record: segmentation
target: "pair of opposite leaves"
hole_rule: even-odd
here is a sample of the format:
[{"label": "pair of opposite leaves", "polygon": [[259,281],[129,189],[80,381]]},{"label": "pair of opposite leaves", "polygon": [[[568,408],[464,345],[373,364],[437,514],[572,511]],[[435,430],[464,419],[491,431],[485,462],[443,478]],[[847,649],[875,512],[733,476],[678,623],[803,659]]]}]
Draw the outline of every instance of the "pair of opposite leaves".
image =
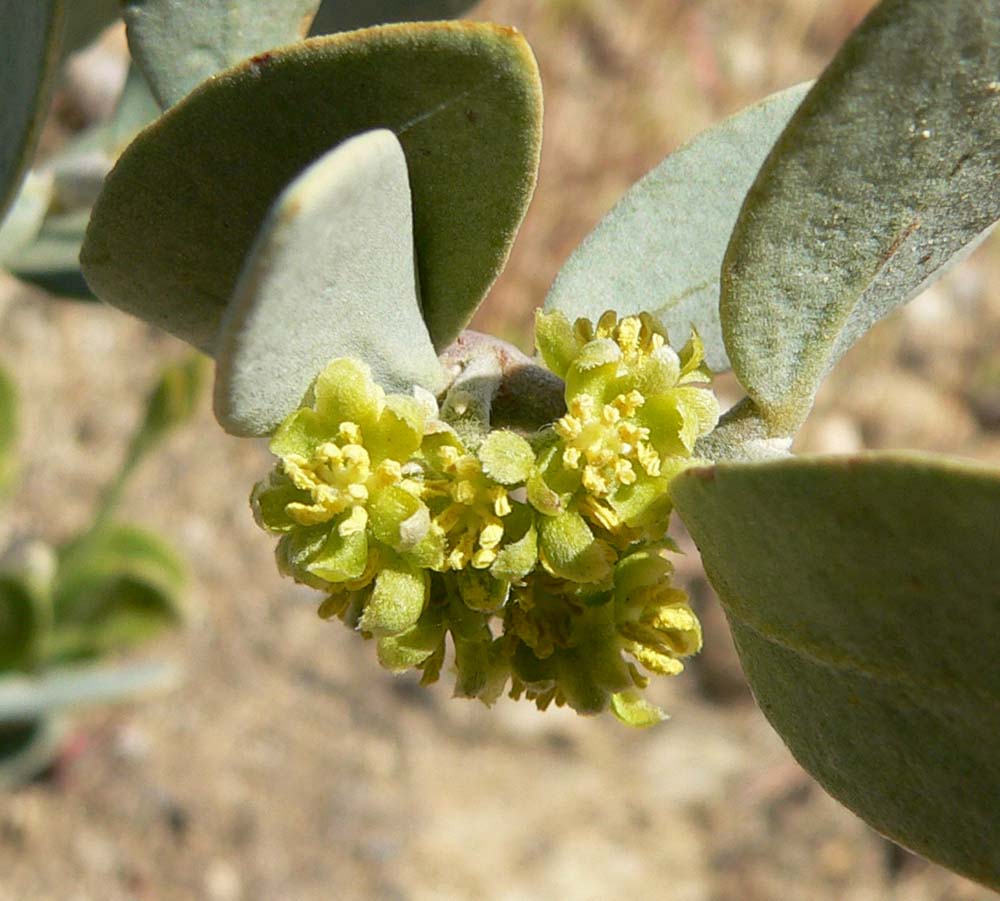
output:
[{"label": "pair of opposite leaves", "polygon": [[[220,355],[219,408],[231,429],[261,433],[299,400],[312,377],[330,355],[365,356],[389,386],[438,375],[432,352],[454,338],[502,266],[535,180],[540,102],[529,53],[507,30],[464,25],[392,28],[290,47],[221,74],[153,125],[124,156],[95,210],[83,264],[98,294]],[[825,371],[862,332],[972,244],[997,217],[1000,8],[996,2],[885,0],[853,35],[786,126],[802,93],[780,96],[705,135],[638,185],[566,266],[548,301],[573,316],[615,305],[623,313],[646,307],[708,331],[716,364],[727,353],[752,400],[745,436],[790,435],[799,424]],[[1000,597],[987,562],[1000,547],[1000,482],[994,472],[923,458],[878,455],[845,462],[807,460],[714,468],[678,478],[672,491],[732,620],[743,660],[762,706],[802,762],[833,792],[877,827],[934,859],[991,884],[1000,884],[1000,852],[982,840],[995,826],[1000,698],[990,641],[1000,623]],[[338,92],[378,62],[379,79],[353,106]],[[407,178],[407,163],[417,262],[413,273],[404,198]],[[342,206],[355,214],[311,244],[322,224]],[[268,378],[280,369],[300,379],[279,397]],[[331,145],[380,127],[335,151],[280,192]],[[397,256],[390,265],[364,254],[376,240]],[[715,319],[719,262],[727,243],[720,317]],[[338,262],[317,251],[333,242],[341,249]],[[677,222],[691,211],[696,229]],[[351,193],[368,177],[371,191]]]}]

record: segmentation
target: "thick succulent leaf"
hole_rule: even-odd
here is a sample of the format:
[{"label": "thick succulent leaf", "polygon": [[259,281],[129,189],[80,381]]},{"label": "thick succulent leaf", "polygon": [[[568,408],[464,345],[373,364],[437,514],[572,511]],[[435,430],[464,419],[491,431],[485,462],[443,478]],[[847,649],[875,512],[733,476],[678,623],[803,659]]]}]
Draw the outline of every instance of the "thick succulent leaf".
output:
[{"label": "thick succulent leaf", "polygon": [[546,309],[563,311],[571,320],[581,316],[595,321],[609,308],[624,316],[646,311],[656,315],[667,329],[673,343],[679,348],[696,328],[705,343],[708,363],[715,372],[730,368],[719,323],[719,273],[725,251],[744,198],[768,152],[809,88],[802,84],[769,97],[699,135],[636,183],[572,254],[560,272],[545,301]]},{"label": "thick succulent leaf", "polygon": [[82,255],[85,275],[99,297],[212,352],[221,316],[231,296],[245,258],[275,197],[309,164],[348,137],[383,126],[397,133],[407,158],[424,317],[436,347],[447,345],[458,334],[502,267],[534,186],[539,149],[541,104],[537,69],[526,42],[514,30],[465,22],[392,26],[311,40],[260,56],[210,80],[143,132],[121,158],[98,201]]},{"label": "thick succulent leaf", "polygon": [[95,40],[102,31],[121,17],[121,0],[71,0],[66,6],[61,50],[63,57],[85,47]]},{"label": "thick succulent leaf", "polygon": [[727,349],[735,372],[774,429],[791,435],[807,414],[819,382],[837,359],[876,321],[915,294],[954,257],[968,248],[1000,215],[1000,6],[999,0],[884,0],[851,36],[799,108],[768,159],[747,198],[723,265],[721,315]]},{"label": "thick succulent leaf", "polygon": [[370,364],[374,380],[390,391],[408,392],[416,383],[436,393],[443,385],[443,373],[421,315],[414,262],[412,218],[406,162],[401,146],[392,131],[378,130],[350,139],[315,162],[286,189],[272,208],[242,271],[223,321],[217,348],[215,413],[226,430],[239,435],[270,434],[301,403],[315,377],[333,357],[354,357]]},{"label": "thick succulent leaf", "polygon": [[0,368],[0,495],[9,488],[16,471],[16,449],[18,425],[18,400],[15,385],[4,369]]},{"label": "thick succulent leaf", "polygon": [[457,17],[474,5],[475,0],[323,0],[310,30],[312,35],[320,35],[363,28],[371,26],[398,22],[438,20]]},{"label": "thick succulent leaf", "polygon": [[49,82],[57,62],[63,15],[63,0],[36,0],[27,4],[22,0],[0,0],[0,97],[4,98],[0,106],[0,220],[18,188],[34,146],[47,103]]},{"label": "thick succulent leaf", "polygon": [[14,722],[4,722],[0,717],[0,790],[8,790],[28,782],[46,770],[56,760],[65,731],[63,719],[57,717],[44,717],[38,719]]},{"label": "thick succulent leaf", "polygon": [[53,596],[54,621],[51,654],[57,660],[80,659],[135,645],[178,623],[183,613],[179,595],[184,582],[184,565],[170,547],[156,536],[132,526],[103,525],[61,549]]},{"label": "thick succulent leaf", "polygon": [[172,106],[204,80],[248,57],[276,46],[293,42],[304,35],[319,4],[318,0],[170,0],[127,0],[124,10],[129,46],[135,60],[145,73],[163,109]]},{"label": "thick succulent leaf", "polygon": [[11,676],[0,679],[0,723],[15,723],[29,721],[66,709],[86,705],[126,700],[133,696],[166,690],[177,684],[179,673],[175,666],[164,663],[140,663],[136,664],[102,667],[70,667],[54,669],[42,676]]},{"label": "thick succulent leaf", "polygon": [[687,471],[672,483],[672,498],[702,553],[707,572],[727,611],[741,659],[762,710],[802,764],[828,791],[882,832],[927,857],[996,888],[1000,886],[1000,844],[985,838],[996,834],[1000,773],[1000,596],[995,563],[1000,553],[1000,473],[991,469],[916,455],[874,454],[851,458],[806,458]]}]

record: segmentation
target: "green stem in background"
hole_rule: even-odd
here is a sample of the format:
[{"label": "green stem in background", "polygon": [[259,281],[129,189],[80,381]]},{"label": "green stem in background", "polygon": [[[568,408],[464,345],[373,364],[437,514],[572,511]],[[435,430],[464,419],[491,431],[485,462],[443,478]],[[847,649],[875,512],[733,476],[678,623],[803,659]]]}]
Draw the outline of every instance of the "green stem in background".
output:
[{"label": "green stem in background", "polygon": [[130,477],[143,459],[171,430],[191,417],[207,376],[208,367],[206,358],[199,354],[194,354],[178,363],[168,365],[162,373],[159,381],[149,396],[144,417],[134,434],[120,469],[102,494],[92,524],[83,537],[97,532],[110,518],[119,504]]}]

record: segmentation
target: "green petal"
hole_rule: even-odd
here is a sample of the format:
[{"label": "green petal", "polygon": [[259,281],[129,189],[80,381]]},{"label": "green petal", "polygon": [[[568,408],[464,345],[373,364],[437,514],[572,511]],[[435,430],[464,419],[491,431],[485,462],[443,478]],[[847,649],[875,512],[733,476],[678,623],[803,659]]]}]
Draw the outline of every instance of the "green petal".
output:
[{"label": "green petal", "polygon": [[455,689],[455,697],[477,698],[490,707],[503,694],[510,672],[510,664],[498,641],[468,641],[453,635],[455,647],[456,682]]},{"label": "green petal", "polygon": [[629,726],[637,728],[646,728],[660,723],[669,718],[662,709],[646,700],[635,690],[614,693],[611,698],[611,710],[620,721]]},{"label": "green petal", "polygon": [[521,580],[533,570],[538,561],[538,537],[536,528],[532,525],[521,538],[502,547],[490,569],[490,573],[494,578],[509,582],[516,582]]},{"label": "green petal", "polygon": [[633,593],[648,586],[669,581],[674,568],[671,562],[660,554],[652,550],[640,550],[623,557],[615,567],[614,580],[616,601],[621,605],[627,606],[630,598]]},{"label": "green petal", "polygon": [[429,577],[426,571],[420,570],[407,564],[399,558],[388,557],[376,578],[374,589],[359,622],[359,630],[378,636],[399,635],[415,625],[424,609],[429,589]]},{"label": "green petal", "polygon": [[643,405],[636,413],[635,418],[639,425],[649,430],[649,442],[661,457],[666,456],[688,455],[690,451],[681,436],[686,426],[692,430],[698,422],[692,419],[686,421],[680,407],[679,399],[674,390],[648,397]]},{"label": "green petal", "polygon": [[611,576],[615,553],[612,548],[604,542],[594,538],[586,522],[578,513],[565,512],[553,517],[541,517],[538,522],[540,541],[540,558],[546,569],[554,575],[574,582],[587,583],[603,582]]},{"label": "green petal", "polygon": [[422,569],[428,569],[441,572],[445,567],[446,538],[444,532],[432,522],[425,536],[412,547],[403,553],[404,559],[412,565]]},{"label": "green petal", "polygon": [[496,578],[485,572],[471,568],[467,568],[456,573],[456,581],[460,595],[464,604],[472,610],[485,613],[492,613],[499,610],[504,604],[507,598],[509,590],[509,584]]},{"label": "green petal", "polygon": [[374,463],[388,458],[403,463],[410,459],[420,447],[423,435],[425,419],[424,410],[420,403],[414,398],[403,395],[388,395],[385,399],[385,406],[380,415],[377,424],[365,438],[365,443]]},{"label": "green petal", "polygon": [[417,667],[433,655],[440,647],[445,635],[445,625],[441,616],[437,611],[428,610],[413,627],[398,635],[388,635],[379,637],[376,643],[378,659],[383,667],[395,673],[400,673]]},{"label": "green petal", "polygon": [[565,378],[570,366],[580,351],[581,346],[567,317],[559,311],[546,313],[540,310],[536,312],[535,327],[535,340],[538,351],[547,367],[560,378]]},{"label": "green petal", "polygon": [[268,479],[260,482],[253,489],[250,500],[256,522],[263,528],[272,532],[287,532],[301,525],[286,514],[286,508],[289,503],[308,503],[312,500],[307,492],[297,488],[285,475],[273,471]]},{"label": "green petal", "polygon": [[673,398],[682,419],[683,423],[678,435],[680,441],[683,446],[685,455],[691,454],[698,439],[712,430],[719,421],[719,405],[714,393],[703,388],[687,387],[679,387],[673,391]]},{"label": "green petal", "polygon": [[403,551],[412,549],[427,536],[431,524],[430,513],[425,504],[411,493],[398,486],[390,486],[376,493],[370,502],[369,511],[372,531],[376,539],[398,551]]},{"label": "green petal", "polygon": [[287,533],[281,537],[275,551],[279,571],[283,574],[291,576],[297,580],[321,588],[325,587],[318,579],[307,572],[308,565],[324,546],[329,535],[329,523],[316,526],[299,528]]},{"label": "green petal", "polygon": [[666,392],[676,387],[681,374],[681,362],[677,353],[668,346],[661,347],[652,355],[642,361],[635,375],[635,388],[648,397]]},{"label": "green petal", "polygon": [[686,459],[668,458],[661,463],[661,477],[641,477],[632,485],[620,487],[609,499],[609,503],[622,521],[630,528],[649,529],[657,525],[662,533],[666,532],[672,509],[672,503],[668,493],[668,486],[673,477],[688,466]]},{"label": "green petal", "polygon": [[603,401],[609,383],[617,376],[619,364],[622,356],[621,350],[617,343],[609,338],[600,338],[586,343],[566,373],[566,397],[571,398],[583,392]]},{"label": "green petal", "polygon": [[349,358],[340,358],[329,363],[318,376],[314,385],[315,409],[320,416],[333,423],[352,422],[358,424],[364,430],[369,429],[377,422],[384,398],[381,389],[372,381],[369,368],[363,363]]},{"label": "green petal", "polygon": [[368,542],[364,531],[342,537],[335,527],[319,552],[306,567],[308,572],[328,582],[335,583],[358,579],[364,572],[368,559]]},{"label": "green petal", "polygon": [[534,452],[530,444],[521,436],[513,432],[505,430],[497,430],[489,433],[478,450],[478,456],[482,464],[484,473],[493,480],[503,485],[513,485],[526,481],[530,476],[535,460]]},{"label": "green petal", "polygon": [[280,457],[287,457],[293,453],[308,459],[319,445],[332,439],[336,433],[336,429],[328,420],[309,408],[303,408],[290,415],[278,428],[271,440],[269,446],[271,453]]}]

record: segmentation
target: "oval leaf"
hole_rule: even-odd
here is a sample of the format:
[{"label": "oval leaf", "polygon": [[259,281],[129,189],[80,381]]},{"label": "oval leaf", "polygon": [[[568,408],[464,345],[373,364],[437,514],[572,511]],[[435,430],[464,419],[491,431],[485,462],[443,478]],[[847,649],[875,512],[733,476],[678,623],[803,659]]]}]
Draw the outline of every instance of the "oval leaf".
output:
[{"label": "oval leaf", "polygon": [[217,352],[215,410],[221,424],[234,435],[268,434],[300,404],[316,376],[332,358],[347,356],[369,363],[374,379],[387,390],[408,392],[416,383],[436,393],[442,386],[444,376],[423,321],[416,291],[410,196],[405,156],[393,132],[381,129],[351,139],[319,159],[293,182],[274,205],[248,258],[223,321]]},{"label": "oval leaf", "polygon": [[829,368],[873,323],[920,290],[1000,216],[1000,1],[956,0],[945,4],[916,0],[884,0],[848,40],[803,103],[780,138],[748,196],[724,262],[721,313],[726,344],[734,370],[775,430],[791,435],[808,412],[818,385]]},{"label": "oval leaf", "polygon": [[315,36],[397,22],[438,20],[457,17],[475,4],[476,0],[324,0],[309,32]]},{"label": "oval leaf", "polygon": [[883,833],[935,861],[996,888],[1000,886],[1000,844],[985,838],[996,834],[1000,775],[1000,590],[995,567],[1000,551],[1000,473],[986,468],[911,455],[868,455],[855,458],[816,458],[691,470],[672,482],[672,498],[702,553],[707,572],[727,611],[741,659],[760,706],[801,764],[832,794]]},{"label": "oval leaf", "polygon": [[17,190],[34,146],[46,107],[51,76],[58,62],[58,50],[63,18],[63,3],[59,0],[36,0],[27,4],[21,0],[0,0],[0,86],[0,172],[0,220]]},{"label": "oval leaf", "polygon": [[136,62],[142,68],[163,108],[171,107],[202,81],[248,57],[276,46],[293,42],[303,36],[319,4],[318,0],[164,0],[129,0],[124,9],[129,47]]},{"label": "oval leaf", "polygon": [[526,43],[513,29],[469,23],[389,26],[307,41],[249,62],[211,80],[144,132],[128,150],[110,176],[95,210],[82,256],[86,278],[100,297],[212,352],[222,313],[231,296],[243,261],[275,197],[311,162],[350,136],[383,126],[397,133],[407,157],[424,316],[436,347],[441,348],[456,337],[502,267],[534,186],[540,139],[540,98],[537,69]]},{"label": "oval leaf", "polygon": [[545,308],[562,310],[572,319],[583,317],[596,321],[609,308],[624,316],[646,311],[657,316],[679,347],[695,327],[705,343],[707,361],[715,372],[730,368],[719,323],[719,270],[741,204],[769,150],[809,88],[802,84],[766,98],[694,138],[636,183],[572,254],[560,272],[547,297]]}]

